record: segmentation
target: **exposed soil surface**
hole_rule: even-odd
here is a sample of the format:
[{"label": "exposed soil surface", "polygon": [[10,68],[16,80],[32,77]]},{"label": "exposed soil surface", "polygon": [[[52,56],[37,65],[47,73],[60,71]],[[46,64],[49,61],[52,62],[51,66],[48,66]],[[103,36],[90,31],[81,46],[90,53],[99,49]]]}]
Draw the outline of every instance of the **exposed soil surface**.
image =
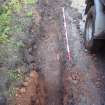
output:
[{"label": "exposed soil surface", "polygon": [[17,89],[16,96],[16,105],[46,105],[45,103],[46,97],[46,93],[45,86],[46,82],[45,84],[44,80],[40,79],[40,77],[37,72],[33,71],[30,73],[30,76],[25,78],[25,81],[22,85],[22,87]]},{"label": "exposed soil surface", "polygon": [[[83,45],[83,35],[81,35],[80,28],[79,24],[81,16],[77,11],[78,10],[70,7],[71,1],[67,0],[39,0],[37,8],[39,12],[40,16],[39,23],[39,32],[38,36],[40,40],[38,41],[37,48],[33,47],[32,57],[35,61],[30,63],[33,65],[34,62],[36,69],[38,73],[34,72],[31,74],[31,80],[30,78],[28,84],[27,88],[22,88],[21,92],[23,92],[23,96],[20,92],[21,96],[17,94],[17,105],[105,105],[105,81],[104,83],[105,78],[105,74],[104,69],[105,66],[104,61],[105,63],[104,57],[105,59],[104,51],[100,51],[104,53],[93,54],[89,54],[87,50],[86,51]],[[68,55],[66,46],[66,42],[64,24],[62,9],[63,6],[65,9],[65,14],[67,26],[67,31],[70,50],[69,55],[70,53],[70,60],[68,60]],[[39,74],[43,77],[43,81],[39,79]],[[38,101],[37,99],[38,96]]]},{"label": "exposed soil surface", "polygon": [[105,78],[104,67],[104,50],[105,46],[101,47],[103,48],[97,49],[97,53],[96,51],[95,54],[91,54],[84,48],[83,41],[83,37],[80,32],[79,30],[78,23],[80,21],[77,17],[76,19],[75,16],[71,15],[73,11],[68,8],[67,7],[66,12],[67,28],[68,32],[69,42],[70,47],[71,61],[68,61],[66,65],[66,69],[64,73],[64,96],[67,96],[65,97],[64,98],[64,105],[104,105],[105,103],[105,93],[104,95],[105,87],[105,83],[103,82]]}]

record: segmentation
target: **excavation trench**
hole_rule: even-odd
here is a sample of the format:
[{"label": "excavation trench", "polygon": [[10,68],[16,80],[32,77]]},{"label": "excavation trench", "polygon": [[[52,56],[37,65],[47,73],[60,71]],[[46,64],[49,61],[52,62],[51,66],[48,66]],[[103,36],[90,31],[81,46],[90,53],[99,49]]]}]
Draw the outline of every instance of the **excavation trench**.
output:
[{"label": "excavation trench", "polygon": [[[86,52],[83,46],[83,38],[82,34],[80,37],[80,27],[79,22],[81,17],[78,13],[76,9],[70,7],[71,1],[72,0],[39,0],[38,3],[37,9],[39,14],[39,23],[38,28],[37,28],[34,23],[32,29],[33,34],[36,32],[35,29],[39,29],[37,36],[38,39],[36,44],[37,48],[34,46],[32,50],[32,55],[34,59],[34,63],[33,61],[28,65],[35,65],[35,69],[30,74],[29,78],[26,78],[25,83],[23,83],[23,87],[19,89],[17,89],[16,99],[17,105],[104,105],[105,103],[105,82],[104,84],[105,78],[105,74],[104,70],[105,66],[104,64],[105,60],[105,55],[103,56],[91,55]],[[65,16],[63,16],[62,11],[62,7],[65,7]],[[70,48],[71,49],[67,50],[67,38],[68,40],[68,44]],[[63,17],[65,17],[66,25],[64,24],[64,21]],[[65,34],[65,30],[67,31],[66,34]],[[68,37],[64,37],[67,36],[68,33]],[[66,26],[65,28],[64,25]],[[37,72],[34,71],[36,70]]]},{"label": "excavation trench", "polygon": [[[35,59],[35,63],[30,63],[30,65],[35,65],[35,69],[37,72],[34,71],[30,73],[29,79],[27,76],[25,81],[20,89],[17,89],[16,99],[17,105],[63,105],[63,93],[62,68],[62,54],[63,56],[62,48],[60,48],[61,38],[60,23],[59,25],[60,16],[62,16],[62,11],[61,6],[63,5],[63,1],[57,0],[58,1],[48,0],[39,0],[37,10],[38,10],[40,19],[39,24],[39,32],[37,37],[39,38],[37,45],[37,50],[33,48],[33,50],[32,54],[34,59]],[[32,31],[36,28],[34,26],[33,24]]]}]

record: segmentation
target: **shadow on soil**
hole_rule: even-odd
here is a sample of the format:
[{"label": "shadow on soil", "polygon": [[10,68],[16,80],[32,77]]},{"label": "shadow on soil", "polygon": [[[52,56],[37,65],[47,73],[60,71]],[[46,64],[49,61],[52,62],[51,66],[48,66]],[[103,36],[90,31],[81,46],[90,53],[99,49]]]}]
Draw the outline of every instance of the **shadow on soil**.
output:
[{"label": "shadow on soil", "polygon": [[98,46],[95,51],[93,55],[93,60],[95,63],[97,70],[97,79],[96,77],[97,80],[95,81],[98,81],[98,85],[99,93],[101,97],[100,96],[101,101],[100,99],[101,103],[101,105],[105,105],[105,91],[104,93],[105,89],[105,40],[100,40],[98,44]]}]

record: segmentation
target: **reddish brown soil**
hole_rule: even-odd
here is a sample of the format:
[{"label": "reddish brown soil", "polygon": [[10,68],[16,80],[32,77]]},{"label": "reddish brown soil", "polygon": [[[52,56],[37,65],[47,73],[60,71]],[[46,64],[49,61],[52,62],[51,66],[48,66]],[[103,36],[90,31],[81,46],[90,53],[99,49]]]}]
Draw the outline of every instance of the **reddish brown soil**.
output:
[{"label": "reddish brown soil", "polygon": [[44,81],[40,79],[38,73],[34,71],[31,72],[29,77],[26,77],[24,84],[23,82],[23,87],[22,88],[18,88],[16,94],[16,105],[45,105],[45,99],[46,101],[45,97],[46,99],[46,93],[44,85],[46,84],[44,84],[45,82]]},{"label": "reddish brown soil", "polygon": [[[66,47],[64,47],[65,41],[65,33],[61,34],[61,33],[64,29],[63,22],[60,18],[62,19],[62,12],[60,7],[62,7],[61,5],[63,1],[64,0],[47,0],[43,1],[39,0],[41,15],[42,16],[41,21],[40,33],[41,37],[37,50],[37,60],[39,69],[42,74],[43,74],[45,81],[41,80],[39,75],[34,71],[31,73],[29,78],[26,78],[26,80],[23,84],[24,87],[17,89],[16,100],[16,105],[105,105],[105,73],[104,69],[105,67],[104,60],[102,60],[102,57],[93,57],[89,54],[85,52],[83,45],[82,37],[81,37],[77,26],[79,21],[79,20],[75,19],[78,17],[76,12],[75,9],[67,8],[65,8],[65,12],[67,25],[69,44],[70,47],[71,61],[68,61],[66,57],[67,57]],[[64,50],[64,54],[61,54],[60,48]],[[44,85],[46,85],[47,91],[48,92],[44,91],[46,90]],[[61,39],[62,41],[63,42],[59,43]],[[33,55],[36,56],[35,52]],[[65,59],[63,57],[64,55]],[[65,6],[67,5],[62,5]],[[62,26],[62,30],[61,29]],[[104,58],[105,59],[105,55]],[[62,61],[61,60],[62,57]]]}]

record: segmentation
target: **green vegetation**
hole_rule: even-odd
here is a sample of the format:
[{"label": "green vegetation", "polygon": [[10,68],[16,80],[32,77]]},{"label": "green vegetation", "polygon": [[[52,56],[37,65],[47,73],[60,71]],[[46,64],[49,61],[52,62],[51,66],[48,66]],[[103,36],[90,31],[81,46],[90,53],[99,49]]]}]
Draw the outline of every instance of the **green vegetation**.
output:
[{"label": "green vegetation", "polygon": [[32,10],[31,12],[29,12],[25,15],[28,17],[32,17]]},{"label": "green vegetation", "polygon": [[20,6],[19,2],[16,1],[18,0],[12,0],[7,4],[6,4],[1,7],[0,8],[0,43],[4,43],[8,41],[9,40],[9,36],[11,29],[11,19],[12,13],[14,10],[19,11],[21,7],[21,4]]},{"label": "green vegetation", "polygon": [[4,66],[3,64],[7,64],[7,66],[5,66],[5,73],[7,76],[5,78],[10,81],[10,84],[8,89],[4,89],[3,94],[6,94],[10,96],[14,96],[16,91],[15,89],[18,83],[19,85],[21,82],[24,78],[23,73],[18,71],[19,66],[22,65],[22,66],[24,65],[23,56],[23,49],[25,46],[23,42],[23,40],[29,36],[30,34],[28,32],[29,28],[32,23],[33,11],[35,6],[35,2],[36,4],[37,0],[9,0],[9,1],[0,6],[0,50],[0,64],[2,64]]},{"label": "green vegetation", "polygon": [[7,94],[8,95],[11,97],[11,96],[15,96],[16,92],[16,83],[19,81],[21,83],[20,81],[24,80],[24,76],[22,72],[21,71],[16,69],[17,70],[10,70],[7,72],[8,80],[12,82],[11,86],[10,86],[8,91]]},{"label": "green vegetation", "polygon": [[24,79],[24,75],[23,74],[20,70],[16,69],[12,70],[10,70],[7,72],[8,80],[11,81],[12,84],[11,85],[9,88],[8,92],[6,93],[10,96],[15,96],[16,90],[16,84],[19,80],[19,82],[23,80]]},{"label": "green vegetation", "polygon": [[9,80],[13,81],[22,80],[23,78],[23,74],[22,73],[15,70],[9,70],[8,72],[8,76]]},{"label": "green vegetation", "polygon": [[18,0],[11,0],[9,3],[9,9],[13,11],[19,12],[20,11],[22,7],[22,3]]},{"label": "green vegetation", "polygon": [[8,9],[7,6],[4,6],[0,8],[0,43],[2,43],[7,42],[8,38],[8,35],[10,31],[10,25],[11,17],[11,13]]},{"label": "green vegetation", "polygon": [[[22,8],[23,3],[24,3],[28,4],[26,5],[33,4],[38,0],[23,0],[25,1],[17,0],[12,0],[10,1],[6,4],[0,7],[0,44],[3,43],[8,42],[9,39],[11,35],[10,34],[12,30],[13,32],[11,24],[12,19],[11,21],[12,17],[12,13],[15,12],[19,12]],[[32,17],[32,11],[27,13],[26,14],[27,17]],[[18,27],[17,31],[21,29],[22,28]]]},{"label": "green vegetation", "polygon": [[16,88],[12,87],[10,87],[8,93],[11,98],[12,95],[12,97],[16,95]]},{"label": "green vegetation", "polygon": [[26,0],[26,3],[29,4],[33,4],[38,1],[36,0]]}]

